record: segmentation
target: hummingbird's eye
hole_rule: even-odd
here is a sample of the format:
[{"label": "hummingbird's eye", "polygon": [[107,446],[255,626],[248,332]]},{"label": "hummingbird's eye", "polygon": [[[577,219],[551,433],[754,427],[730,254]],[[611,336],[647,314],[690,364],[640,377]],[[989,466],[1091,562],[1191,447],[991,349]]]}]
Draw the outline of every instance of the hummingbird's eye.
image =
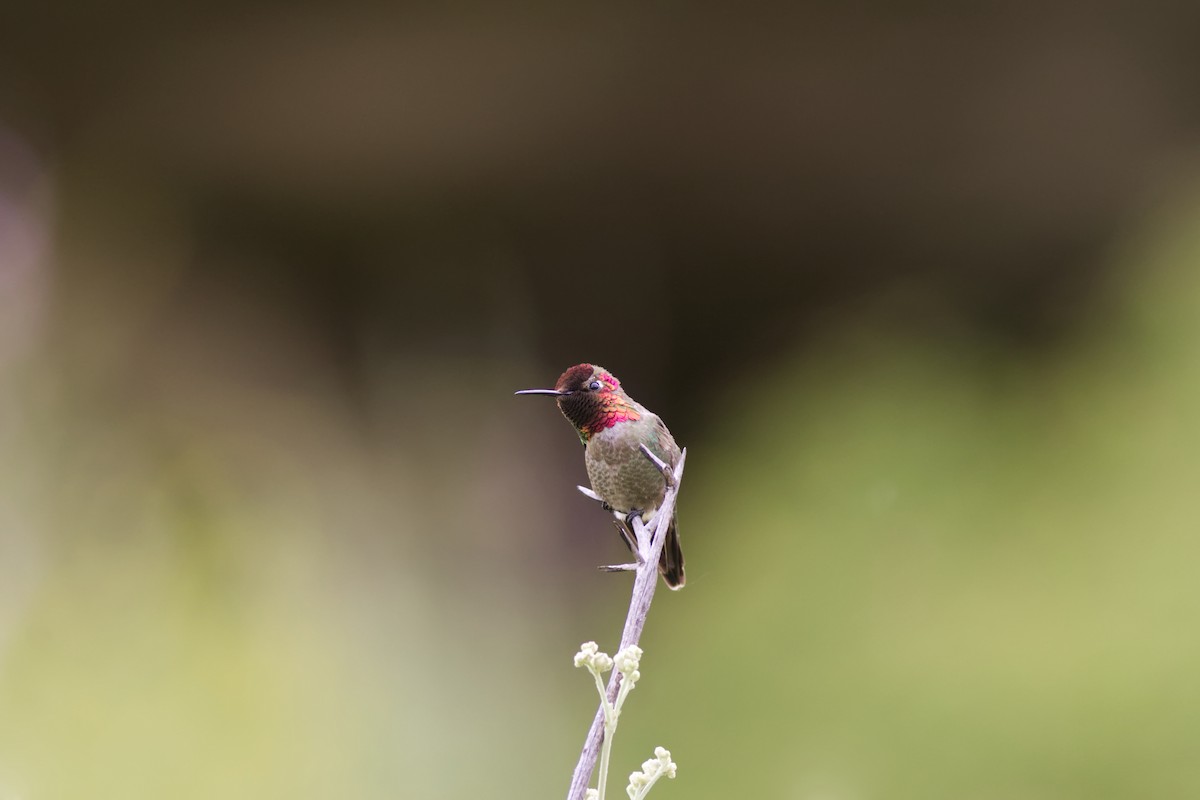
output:
[{"label": "hummingbird's eye", "polygon": [[601,389],[602,385],[600,381],[594,380],[589,384],[588,388],[593,391],[598,391]]}]

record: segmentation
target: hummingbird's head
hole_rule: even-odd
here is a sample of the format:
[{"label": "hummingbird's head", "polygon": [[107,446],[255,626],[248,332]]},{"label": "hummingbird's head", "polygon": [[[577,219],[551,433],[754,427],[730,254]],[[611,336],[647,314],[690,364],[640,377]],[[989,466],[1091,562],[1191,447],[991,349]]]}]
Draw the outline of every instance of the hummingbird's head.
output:
[{"label": "hummingbird's head", "polygon": [[542,394],[555,396],[560,410],[579,432],[584,441],[597,431],[622,421],[637,420],[640,416],[615,376],[602,367],[586,363],[573,366],[562,373],[553,389],[534,389],[520,391],[516,394]]},{"label": "hummingbird's head", "polygon": [[566,370],[558,379],[555,386],[555,391],[559,392],[561,397],[578,394],[609,392],[620,390],[620,383],[611,373],[602,367],[586,363],[573,366]]}]

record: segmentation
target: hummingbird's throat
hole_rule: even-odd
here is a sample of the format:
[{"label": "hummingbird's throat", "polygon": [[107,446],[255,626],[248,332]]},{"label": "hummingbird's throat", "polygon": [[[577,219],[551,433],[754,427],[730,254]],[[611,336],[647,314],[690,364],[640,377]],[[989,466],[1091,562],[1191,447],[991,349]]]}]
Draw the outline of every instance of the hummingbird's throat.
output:
[{"label": "hummingbird's throat", "polygon": [[561,399],[559,404],[564,415],[575,426],[584,442],[599,432],[623,422],[636,421],[642,417],[633,404],[620,394],[609,392],[600,392],[581,397],[575,396]]}]

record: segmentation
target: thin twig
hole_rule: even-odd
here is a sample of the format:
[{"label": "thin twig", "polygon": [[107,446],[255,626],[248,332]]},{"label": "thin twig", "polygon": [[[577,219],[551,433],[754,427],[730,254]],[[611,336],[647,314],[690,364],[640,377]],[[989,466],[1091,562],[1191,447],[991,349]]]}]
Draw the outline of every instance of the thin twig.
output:
[{"label": "thin twig", "polygon": [[[614,518],[613,523],[619,534],[634,555],[636,563],[627,570],[624,565],[617,565],[613,567],[602,566],[598,569],[610,571],[628,571],[637,567],[643,560],[642,553],[638,546],[635,535],[626,519],[626,515],[614,509],[590,488],[577,485],[577,490],[585,496],[601,504],[605,510],[610,511]],[[664,475],[670,475],[670,481],[674,481],[674,476],[670,472],[669,467],[646,449],[644,445],[639,445],[642,449],[654,462],[660,470],[665,470]]]},{"label": "thin twig", "polygon": [[627,564],[602,565],[597,567],[598,570],[604,572],[620,572],[635,571],[639,568],[640,564],[636,563],[625,563]]},{"label": "thin twig", "polygon": [[607,505],[607,503],[597,494],[589,488],[581,485],[577,485],[577,489],[580,493],[593,500],[603,505]]},{"label": "thin twig", "polygon": [[674,475],[670,467],[650,450],[646,444],[642,443],[639,448],[643,455],[653,463],[663,475],[667,487],[669,488],[675,485],[675,480]]},{"label": "thin twig", "polygon": [[[632,522],[642,562],[637,567],[630,605],[618,651],[639,642],[658,581],[658,565],[668,529],[673,516],[686,458],[686,448],[682,452],[672,474],[665,464],[643,448],[643,452],[663,470],[667,485],[663,501],[654,516],[653,537],[638,516]],[[590,728],[578,763],[574,772],[567,800],[583,800],[599,755],[604,725],[604,710],[602,704]],[[614,669],[607,686],[607,696],[610,704],[615,701],[620,681],[619,671]]]}]

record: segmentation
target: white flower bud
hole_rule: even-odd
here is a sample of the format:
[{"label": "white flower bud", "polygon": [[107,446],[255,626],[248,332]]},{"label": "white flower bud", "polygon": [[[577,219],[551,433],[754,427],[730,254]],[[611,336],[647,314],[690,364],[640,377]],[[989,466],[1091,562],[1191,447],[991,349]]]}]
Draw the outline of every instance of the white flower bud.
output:
[{"label": "white flower bud", "polygon": [[655,748],[655,755],[661,770],[667,777],[672,779],[676,777],[677,765],[672,761],[670,751],[660,746]]},{"label": "white flower bud", "polygon": [[626,790],[630,800],[643,800],[653,785],[664,775],[672,779],[676,777],[677,766],[671,759],[670,751],[660,747],[655,747],[655,757],[643,763],[642,770],[632,773],[629,777],[629,783]]},{"label": "white flower bud", "polygon": [[577,668],[583,666],[591,660],[591,657],[595,655],[598,650],[598,645],[594,642],[586,642],[581,645],[579,652],[574,657],[574,664]]},{"label": "white flower bud", "polygon": [[606,653],[600,652],[595,642],[587,642],[582,644],[580,650],[574,657],[574,666],[579,667],[585,667],[592,671],[600,673],[606,672],[612,668],[612,660]]},{"label": "white flower bud", "polygon": [[640,659],[643,654],[642,649],[635,645],[629,645],[618,653],[614,660],[617,669],[630,680],[634,682],[641,676],[638,672],[640,663]]}]

